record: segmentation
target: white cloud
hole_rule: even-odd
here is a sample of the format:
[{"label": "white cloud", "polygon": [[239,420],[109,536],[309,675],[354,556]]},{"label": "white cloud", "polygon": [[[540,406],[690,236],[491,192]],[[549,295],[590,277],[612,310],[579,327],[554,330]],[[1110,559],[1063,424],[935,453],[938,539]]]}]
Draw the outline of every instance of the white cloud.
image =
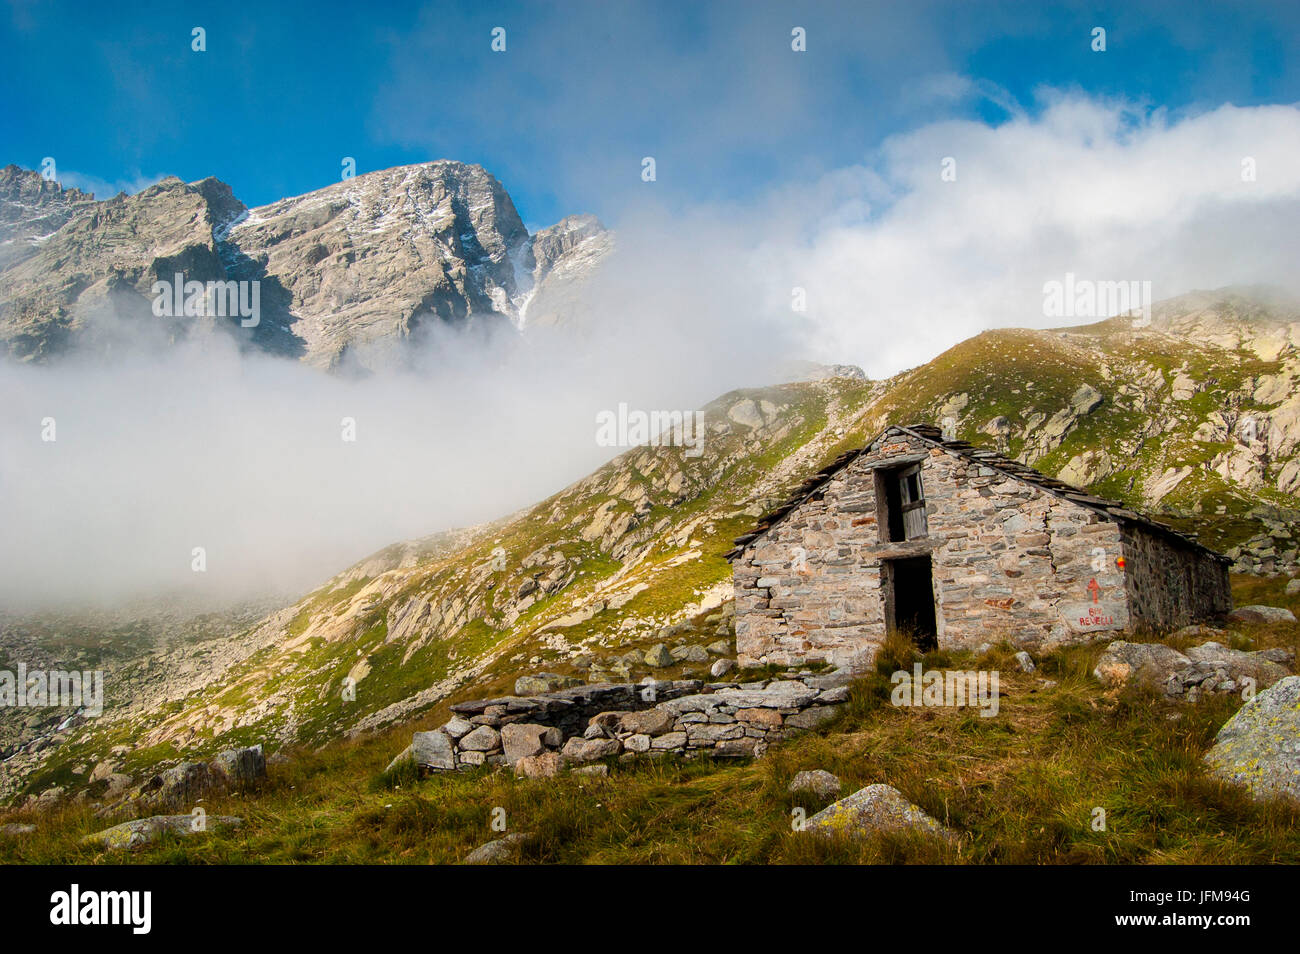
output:
[{"label": "white cloud", "polygon": [[[783,261],[788,284],[807,287],[813,351],[822,360],[854,361],[878,377],[924,362],[945,348],[990,327],[1044,325],[1042,284],[1070,273],[1096,280],[1150,280],[1157,299],[1199,288],[1260,281],[1296,287],[1296,220],[1300,205],[1300,109],[1290,106],[1239,108],[1228,105],[1182,120],[1114,103],[1046,92],[1046,109],[995,127],[976,122],[948,120],[887,140],[870,169],[848,170],[802,190],[802,229],[816,236],[799,244],[770,239],[760,252],[765,274],[773,284],[773,262]],[[942,182],[939,163],[946,156],[956,159],[957,181]],[[872,212],[846,223],[841,212],[856,203]],[[1253,157],[1258,180],[1242,182],[1242,161]],[[784,192],[779,205],[788,210],[799,190]]]}]

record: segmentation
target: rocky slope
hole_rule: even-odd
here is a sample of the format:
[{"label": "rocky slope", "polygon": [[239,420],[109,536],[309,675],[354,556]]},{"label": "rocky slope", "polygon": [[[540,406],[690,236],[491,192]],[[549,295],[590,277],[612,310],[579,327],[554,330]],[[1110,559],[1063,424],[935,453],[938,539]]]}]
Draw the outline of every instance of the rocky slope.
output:
[{"label": "rocky slope", "polygon": [[[162,707],[133,704],[128,694],[101,719],[43,735],[6,762],[7,789],[39,788],[97,760],[114,746],[133,744],[125,769],[244,742],[317,743],[407,720],[460,698],[506,691],[517,677],[541,670],[590,679],[702,675],[706,644],[730,640],[730,568],[722,555],[757,516],[843,450],[862,444],[889,420],[944,422],[963,439],[998,447],[1047,472],[1157,514],[1238,557],[1238,570],[1261,572],[1295,569],[1296,470],[1300,464],[1296,385],[1300,370],[1300,317],[1293,308],[1237,289],[1162,302],[1149,328],[1122,319],[1061,331],[990,331],[890,380],[871,382],[846,374],[727,394],[705,408],[704,454],[692,458],[676,447],[633,448],[588,477],[521,514],[440,541],[398,545],[376,554],[225,643],[222,671],[187,680],[150,673],[170,685],[169,703]],[[109,677],[127,685],[145,676],[126,666]]]},{"label": "rocky slope", "polygon": [[[521,327],[532,302],[542,324],[562,323],[581,307],[579,289],[613,247],[612,236],[592,216],[573,216],[531,237],[502,185],[478,165],[439,161],[368,173],[304,195],[249,210],[216,178],[188,184],[171,177],[133,196],[122,195],[100,202],[11,165],[0,172],[0,344],[20,360],[46,361],[78,342],[103,350],[105,337],[125,330],[167,339],[216,330],[240,336],[245,345],[331,369],[351,361],[370,367],[397,358],[431,325],[485,322]],[[256,327],[241,329],[238,318],[155,318],[151,312],[153,282],[172,279],[180,271],[188,281],[259,281],[261,313]]]}]

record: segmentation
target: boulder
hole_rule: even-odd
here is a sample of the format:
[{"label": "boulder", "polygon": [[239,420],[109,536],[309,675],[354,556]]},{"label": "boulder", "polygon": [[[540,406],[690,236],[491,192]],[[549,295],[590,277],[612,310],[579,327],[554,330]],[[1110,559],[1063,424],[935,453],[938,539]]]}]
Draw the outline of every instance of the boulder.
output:
[{"label": "boulder", "polygon": [[1163,689],[1170,677],[1180,670],[1190,668],[1193,662],[1185,655],[1170,647],[1160,643],[1134,643],[1121,640],[1110,643],[1093,671],[1094,676],[1106,686],[1119,686],[1135,681]]},{"label": "boulder", "polygon": [[736,668],[737,664],[735,660],[730,658],[723,658],[715,661],[710,669],[710,673],[713,678],[721,678],[725,676]]},{"label": "boulder", "polygon": [[35,833],[36,831],[36,826],[31,824],[13,823],[0,825],[0,837],[18,837]]},{"label": "boulder", "polygon": [[1235,650],[1214,642],[1209,642],[1189,649],[1186,654],[1194,663],[1223,670],[1226,675],[1240,685],[1243,678],[1253,678],[1257,690],[1266,688],[1289,675],[1285,667],[1260,654]]},{"label": "boulder", "polygon": [[[83,845],[93,845],[108,849],[135,848],[151,843],[165,832],[170,831],[183,836],[196,833],[195,817],[191,815],[160,815],[147,818],[132,820],[86,836],[80,840]],[[236,828],[242,825],[242,819],[230,816],[209,816],[204,818],[203,827],[197,831],[211,831],[226,827]]]},{"label": "boulder", "polygon": [[788,786],[788,792],[793,793],[806,791],[811,792],[821,798],[828,798],[839,794],[842,788],[842,784],[838,777],[827,771],[818,769],[801,771],[796,774]]},{"label": "boulder", "polygon": [[519,850],[532,836],[527,833],[513,833],[496,840],[487,843],[472,851],[464,860],[464,864],[491,864],[506,863],[515,859]]},{"label": "boulder", "polygon": [[1286,585],[1285,591],[1286,595],[1293,595],[1300,594],[1300,579],[1291,579]]},{"label": "boulder", "polygon": [[1252,698],[1222,727],[1205,759],[1215,774],[1228,781],[1245,787],[1256,800],[1287,798],[1300,803],[1300,676],[1288,676]]},{"label": "boulder", "polygon": [[710,659],[706,649],[698,645],[687,645],[671,649],[670,654],[671,659],[676,662],[703,663]]},{"label": "boulder", "polygon": [[720,639],[711,643],[705,647],[708,653],[717,656],[727,656],[731,651],[731,645],[728,640]]},{"label": "boulder", "polygon": [[1028,652],[1022,650],[1016,653],[1014,657],[1017,664],[1021,671],[1027,673],[1031,673],[1036,670],[1036,666],[1032,658]]},{"label": "boulder", "polygon": [[663,643],[659,643],[647,650],[644,655],[643,660],[645,664],[655,668],[664,668],[672,665],[674,661],[672,656],[668,648]]},{"label": "boulder", "polygon": [[431,770],[453,770],[456,766],[456,756],[450,737],[439,730],[427,732],[417,732],[413,734],[411,745],[396,757],[387,767],[390,771],[402,763],[408,761],[413,762],[417,769],[422,771]]},{"label": "boulder", "polygon": [[220,782],[207,763],[183,762],[164,771],[142,784],[138,792],[142,800],[153,803],[180,804],[194,801],[218,786]]},{"label": "boulder", "polygon": [[951,833],[936,820],[907,800],[897,789],[885,784],[872,784],[818,812],[806,821],[804,830],[826,835],[844,835],[854,837],[864,837],[880,833],[914,831],[950,839]]},{"label": "boulder", "polygon": [[129,791],[134,781],[132,776],[122,773],[113,773],[107,777],[107,786],[104,793],[105,800],[118,800]]},{"label": "boulder", "polygon": [[266,762],[261,744],[250,747],[229,749],[222,752],[213,759],[211,767],[215,773],[223,777],[228,785],[242,785],[254,782],[266,777]]},{"label": "boulder", "polygon": [[1290,649],[1279,647],[1275,647],[1256,651],[1251,654],[1289,668],[1293,668],[1295,663],[1296,657],[1295,651]]},{"label": "boulder", "polygon": [[1262,605],[1247,605],[1233,610],[1227,617],[1229,621],[1257,623],[1288,622],[1296,622],[1296,617],[1289,609]]},{"label": "boulder", "polygon": [[598,763],[590,765],[578,767],[571,769],[571,774],[594,777],[607,778],[609,774],[609,766],[603,763]]}]

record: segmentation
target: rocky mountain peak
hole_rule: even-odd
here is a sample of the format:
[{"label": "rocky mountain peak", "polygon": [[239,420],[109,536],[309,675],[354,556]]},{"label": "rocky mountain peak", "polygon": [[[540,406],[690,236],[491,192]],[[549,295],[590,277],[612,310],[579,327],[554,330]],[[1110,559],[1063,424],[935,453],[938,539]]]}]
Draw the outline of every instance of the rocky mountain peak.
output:
[{"label": "rocky mountain peak", "polygon": [[94,197],[75,188],[64,188],[58,182],[45,179],[39,172],[24,169],[12,164],[0,169],[0,263],[21,256],[27,249],[45,240],[94,201]]},{"label": "rocky mountain peak", "polygon": [[[612,246],[612,237],[594,216],[573,216],[531,237],[503,184],[479,165],[439,160],[367,173],[249,210],[223,181],[210,177],[188,184],[172,175],[131,196],[119,195],[101,203],[14,166],[0,172],[0,338],[10,353],[27,360],[47,360],[82,337],[83,316],[113,293],[137,293],[114,301],[132,315],[147,316],[151,281],[181,272],[194,281],[259,281],[261,316],[249,335],[251,346],[329,368],[353,362],[381,367],[432,324],[499,323],[521,327],[530,303],[541,301],[542,324],[558,323],[581,309],[581,287]],[[166,329],[173,338],[222,324],[221,320]]]}]

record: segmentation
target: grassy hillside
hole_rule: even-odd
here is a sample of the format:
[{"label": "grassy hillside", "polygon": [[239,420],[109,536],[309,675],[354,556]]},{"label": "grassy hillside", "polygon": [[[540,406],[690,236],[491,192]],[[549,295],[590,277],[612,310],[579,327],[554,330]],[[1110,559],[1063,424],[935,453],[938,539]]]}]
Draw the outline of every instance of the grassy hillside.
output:
[{"label": "grassy hillside", "polygon": [[[164,705],[132,705],[130,687],[170,678],[168,673],[123,663],[108,674],[118,699],[102,719],[51,733],[10,762],[10,793],[38,793],[55,784],[78,790],[95,764],[120,745],[119,770],[136,775],[161,762],[201,757],[237,743],[313,748],[445,712],[452,701],[506,691],[521,674],[545,670],[601,679],[639,678],[650,671],[636,654],[656,642],[704,644],[731,637],[729,567],[722,555],[765,509],[847,447],[861,446],[887,422],[950,421],[959,437],[1004,450],[1050,473],[1157,514],[1240,558],[1243,569],[1294,567],[1299,545],[1292,537],[1300,485],[1300,323],[1293,314],[1251,307],[1226,294],[1164,303],[1147,329],[1122,319],[1063,331],[993,330],[961,344],[925,365],[879,383],[840,379],[731,392],[703,409],[708,426],[703,455],[693,459],[674,447],[633,448],[586,478],[528,510],[492,525],[385,549],[223,644],[228,664],[178,680]],[[657,675],[703,675],[703,668],[681,663]],[[1255,441],[1243,440],[1240,427],[1252,415]],[[344,685],[355,686],[355,701],[345,700]]]},{"label": "grassy hillside", "polygon": [[[1235,696],[1179,705],[1144,691],[1105,692],[1090,674],[1102,647],[1077,647],[1042,658],[1038,673],[1020,674],[1006,645],[978,657],[934,652],[923,658],[926,668],[990,668],[1002,671],[1000,716],[986,720],[971,710],[897,708],[889,704],[889,683],[883,672],[860,680],[837,723],[776,747],[761,761],[741,764],[678,760],[613,764],[608,780],[566,774],[550,780],[517,780],[507,771],[480,770],[425,779],[383,773],[384,765],[408,740],[411,726],[316,751],[298,750],[288,765],[273,766],[262,788],[205,802],[209,815],[233,814],[246,819],[243,829],[164,839],[137,851],[103,852],[77,844],[80,837],[105,826],[85,805],[67,807],[52,815],[15,815],[40,826],[36,835],[0,841],[0,863],[452,863],[502,833],[491,828],[494,809],[505,809],[506,831],[536,834],[522,849],[521,861],[558,863],[796,863],[829,862],[1086,863],[1300,863],[1300,808],[1259,805],[1207,775],[1200,759],[1218,729],[1241,702]],[[900,835],[853,841],[826,839],[792,830],[792,812],[800,807],[810,815],[830,800],[786,791],[797,770],[826,769],[842,778],[845,794],[871,783],[887,782],[960,835],[951,847]],[[1233,641],[1239,648],[1300,647],[1300,627],[1244,626]],[[1236,579],[1239,598],[1300,608],[1300,597],[1284,597],[1281,580]],[[1107,812],[1104,832],[1091,825],[1097,807]]]}]

